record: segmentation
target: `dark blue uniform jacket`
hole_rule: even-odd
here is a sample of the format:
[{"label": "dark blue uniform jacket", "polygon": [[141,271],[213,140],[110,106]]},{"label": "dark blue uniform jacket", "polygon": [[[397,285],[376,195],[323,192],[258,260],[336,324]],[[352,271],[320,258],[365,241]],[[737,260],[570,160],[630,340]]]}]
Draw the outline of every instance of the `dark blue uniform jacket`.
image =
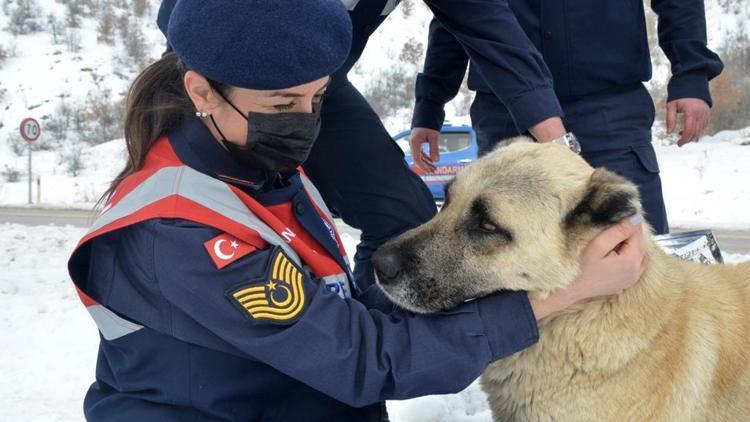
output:
[{"label": "dark blue uniform jacket", "polygon": [[[428,50],[423,72],[418,77],[416,93],[417,101],[412,126],[439,129],[444,119],[443,106],[457,94],[468,63],[471,58],[468,84],[470,89],[495,94],[509,111],[520,133],[546,118],[563,114],[549,104],[558,104],[558,99],[543,87],[554,87],[554,92],[561,101],[572,101],[582,96],[627,88],[651,78],[651,62],[642,0],[605,1],[601,0],[495,0],[494,5],[495,32],[501,41],[493,57],[498,68],[488,74],[487,69],[442,20],[434,20],[430,27]],[[711,104],[708,81],[720,73],[723,65],[718,56],[707,48],[704,0],[651,0],[651,7],[657,13],[659,43],[671,63],[672,77],[668,85],[668,101],[683,98],[700,98]],[[470,1],[463,4],[466,27],[485,28],[490,21],[486,16],[471,12],[476,2]]]},{"label": "dark blue uniform jacket", "polygon": [[[415,315],[390,305],[381,309],[370,308],[379,294],[375,286],[352,299],[344,299],[324,288],[324,283],[307,273],[304,284],[309,301],[301,317],[290,326],[251,320],[225,297],[226,290],[245,282],[262,279],[277,248],[256,251],[218,270],[202,244],[220,234],[216,229],[180,219],[156,219],[136,224],[95,238],[70,261],[70,270],[88,295],[117,314],[145,327],[138,331],[110,341],[101,336],[95,383],[91,386],[84,403],[86,418],[99,421],[191,421],[195,420],[280,421],[350,420],[375,421],[382,417],[383,400],[459,391],[473,381],[490,362],[528,347],[538,339],[536,324],[525,293],[503,293],[470,302],[448,312],[432,315]],[[205,174],[227,176],[264,205],[292,202],[296,220],[325,248],[340,257],[328,230],[305,195],[298,175],[262,174],[238,167],[198,120],[191,117],[169,135],[171,145],[185,164]]]}]

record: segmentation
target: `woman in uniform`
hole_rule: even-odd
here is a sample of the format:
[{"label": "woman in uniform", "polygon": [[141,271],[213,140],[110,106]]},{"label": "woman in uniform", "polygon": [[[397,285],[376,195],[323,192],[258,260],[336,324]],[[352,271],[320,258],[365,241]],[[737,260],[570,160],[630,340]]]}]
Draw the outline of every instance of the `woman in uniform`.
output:
[{"label": "woman in uniform", "polygon": [[[385,303],[377,287],[358,290],[331,216],[314,187],[298,169],[309,153],[320,127],[320,114],[329,77],[346,59],[352,38],[349,16],[339,0],[227,0],[223,1],[179,0],[172,14],[167,34],[174,50],[139,74],[129,92],[125,122],[128,162],[103,198],[106,204],[70,259],[69,270],[83,302],[101,332],[95,379],[84,400],[84,411],[88,420],[131,421],[277,420],[282,421],[386,421],[384,400],[460,391],[472,382],[491,362],[535,344],[538,337],[536,320],[585,298],[618,293],[638,280],[644,258],[637,217],[601,234],[582,255],[582,274],[573,286],[542,301],[530,301],[524,292],[498,293],[436,315],[416,315]],[[623,242],[616,255],[609,252]]]}]

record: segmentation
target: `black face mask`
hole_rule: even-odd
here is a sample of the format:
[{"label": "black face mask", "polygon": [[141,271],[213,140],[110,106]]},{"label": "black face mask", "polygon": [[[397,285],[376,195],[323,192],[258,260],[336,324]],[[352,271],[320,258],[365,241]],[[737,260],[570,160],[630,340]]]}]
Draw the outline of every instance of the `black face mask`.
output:
[{"label": "black face mask", "polygon": [[[240,165],[261,170],[274,171],[287,171],[296,169],[306,160],[320,131],[321,123],[320,113],[322,100],[314,104],[313,113],[304,113],[296,112],[268,114],[251,112],[247,114],[248,128],[247,142],[245,146],[239,146],[227,140],[211,115],[211,121],[222,138],[221,140],[232,156]],[[222,97],[236,111],[244,117],[246,116],[217,90]]]}]

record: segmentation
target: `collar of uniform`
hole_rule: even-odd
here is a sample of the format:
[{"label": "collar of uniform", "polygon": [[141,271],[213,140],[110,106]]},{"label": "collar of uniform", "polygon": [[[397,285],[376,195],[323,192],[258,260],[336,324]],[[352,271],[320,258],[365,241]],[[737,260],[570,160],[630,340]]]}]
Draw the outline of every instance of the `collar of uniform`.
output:
[{"label": "collar of uniform", "polygon": [[192,115],[185,115],[182,124],[167,135],[171,145],[182,162],[198,171],[239,187],[245,190],[252,192],[271,187],[279,178],[279,173],[241,167],[215,139],[204,123]]},{"label": "collar of uniform", "polygon": [[299,173],[295,171],[289,174],[281,174],[279,178],[273,183],[268,184],[264,189],[255,191],[252,196],[260,203],[265,206],[271,206],[292,201],[296,194],[304,189]]}]

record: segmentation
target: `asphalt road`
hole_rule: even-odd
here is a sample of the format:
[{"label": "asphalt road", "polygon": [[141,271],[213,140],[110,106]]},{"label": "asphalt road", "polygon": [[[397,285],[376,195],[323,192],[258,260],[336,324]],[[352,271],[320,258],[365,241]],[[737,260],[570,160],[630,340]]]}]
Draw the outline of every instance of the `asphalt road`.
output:
[{"label": "asphalt road", "polygon": [[[77,227],[88,227],[94,219],[91,210],[52,208],[22,207],[4,207],[0,206],[0,224],[7,223],[13,223],[31,226],[47,225],[51,224],[60,226],[71,225]],[[355,238],[359,238],[359,231],[346,225],[340,220],[336,220],[337,227],[341,233],[347,233]]]},{"label": "asphalt road", "polygon": [[[86,210],[72,209],[62,209],[27,207],[0,207],[0,223],[15,223],[32,226],[53,224],[54,225],[71,225],[79,227],[87,227],[91,220],[91,212]],[[733,253],[739,253],[746,254],[750,253],[750,231],[739,231],[713,230],[715,236],[722,251]],[[358,239],[359,232],[337,220],[337,226],[341,232],[347,233]],[[672,232],[689,231],[689,229],[673,228]]]}]

